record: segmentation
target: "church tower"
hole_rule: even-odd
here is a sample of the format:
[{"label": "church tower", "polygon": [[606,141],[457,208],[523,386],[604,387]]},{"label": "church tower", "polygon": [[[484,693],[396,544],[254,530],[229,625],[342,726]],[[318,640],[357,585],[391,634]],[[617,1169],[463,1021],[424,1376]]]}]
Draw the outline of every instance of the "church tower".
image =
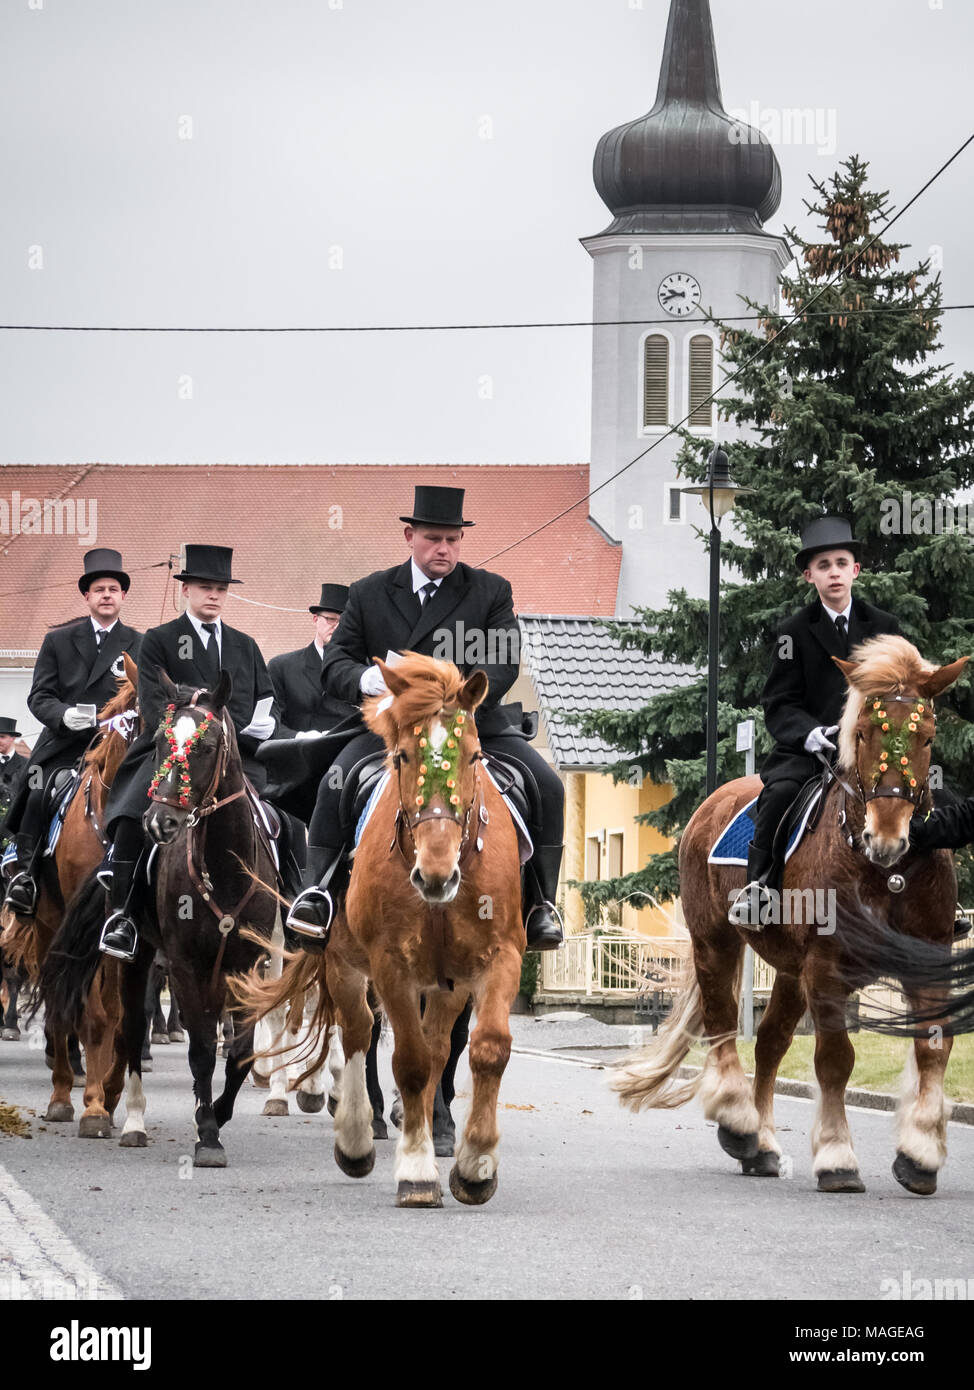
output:
[{"label": "church tower", "polygon": [[[762,304],[778,304],[777,280],[790,258],[785,240],[762,230],[780,205],[780,167],[765,135],[731,118],[722,105],[709,0],[671,0],[656,101],[647,115],[607,132],[597,144],[593,182],[614,218],[602,233],[581,240],[594,263],[594,319],[607,325],[593,329],[593,382],[590,486],[595,489],[690,413],[689,429],[703,438],[733,438],[732,422],[718,421],[715,402],[702,404],[722,379],[718,332],[706,321],[705,310],[722,319],[749,313],[740,298],[743,294]],[[706,594],[708,559],[694,528],[706,524],[698,502],[682,496],[674,462],[683,441],[673,435],[590,499],[590,517],[623,548],[616,615],[631,616],[631,605],[663,606],[668,589],[684,586],[697,597]]]}]

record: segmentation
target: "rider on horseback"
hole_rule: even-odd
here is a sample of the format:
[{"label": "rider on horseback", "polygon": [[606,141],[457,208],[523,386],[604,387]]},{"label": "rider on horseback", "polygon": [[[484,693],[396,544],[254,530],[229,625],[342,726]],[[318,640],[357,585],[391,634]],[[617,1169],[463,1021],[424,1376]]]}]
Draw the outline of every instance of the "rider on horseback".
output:
[{"label": "rider on horseback", "polygon": [[851,595],[853,583],[859,574],[861,543],[854,539],[849,522],[843,517],[821,516],[804,528],[796,564],[807,582],[815,586],[818,597],[781,624],[762,698],[766,725],[777,742],[760,770],[763,786],[754,815],[755,829],[748,851],[747,882],[730,908],[729,922],[758,932],[767,924],[773,900],[766,882],[772,869],[774,837],[780,821],[802,786],[822,769],[816,755],[836,752],[835,736],[847,688],[845,678],[831,657],[846,657],[853,646],[873,636],[900,633],[896,618]]}]

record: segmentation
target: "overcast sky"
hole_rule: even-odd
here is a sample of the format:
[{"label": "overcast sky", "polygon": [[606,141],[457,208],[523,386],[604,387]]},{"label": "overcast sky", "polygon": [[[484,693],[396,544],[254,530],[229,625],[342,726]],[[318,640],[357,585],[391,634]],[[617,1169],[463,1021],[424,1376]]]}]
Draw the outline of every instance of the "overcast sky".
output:
[{"label": "overcast sky", "polygon": [[[0,12],[0,109],[3,129],[0,225],[0,319],[5,323],[205,325],[360,325],[585,319],[591,316],[591,260],[577,239],[601,231],[611,219],[591,183],[592,155],[601,133],[648,110],[654,100],[669,0],[80,0],[3,0]],[[4,390],[0,462],[563,463],[589,459],[590,330],[250,337],[244,336],[0,333]],[[773,118],[792,107],[819,111],[819,141],[776,144],[785,193],[771,232],[804,220],[809,173],[821,179],[850,151],[871,161],[874,180],[903,204],[970,132],[974,4],[961,0],[711,0],[725,106]],[[921,253],[941,247],[946,302],[974,302],[974,258],[970,253],[973,146],[895,229]],[[974,366],[974,315],[955,313],[945,322],[946,355],[961,367]]]}]

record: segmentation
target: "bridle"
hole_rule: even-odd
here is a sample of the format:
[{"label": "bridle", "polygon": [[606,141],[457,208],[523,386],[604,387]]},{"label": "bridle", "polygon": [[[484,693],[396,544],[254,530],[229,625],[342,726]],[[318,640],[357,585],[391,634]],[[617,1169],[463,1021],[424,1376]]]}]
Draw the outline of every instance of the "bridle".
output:
[{"label": "bridle", "polygon": [[[856,763],[856,778],[860,800],[864,806],[873,800],[886,797],[909,801],[914,807],[918,807],[927,793],[929,785],[929,776],[914,787],[896,785],[880,787],[879,783],[885,772],[879,769],[868,792],[863,785],[857,758]],[[918,702],[926,699],[921,696],[908,696],[892,694],[881,698],[880,702],[883,706],[895,702],[916,707]],[[933,701],[928,699],[925,703],[924,713],[927,707],[933,716]],[[937,720],[934,715],[934,728]]]},{"label": "bridle", "polygon": [[[186,825],[191,829],[202,819],[223,806],[245,795],[244,786],[226,797],[216,800],[216,792],[225,774],[229,757],[230,741],[225,708],[214,714],[206,710],[208,721],[218,722],[222,733],[213,774],[206,792],[197,805],[192,807],[186,820]],[[154,788],[149,790],[149,800],[156,804],[168,806],[181,811],[186,809],[185,800],[158,794]],[[207,693],[203,688],[195,690],[190,701],[180,708],[196,708],[200,696]],[[164,786],[175,773],[175,762],[169,773],[155,785]],[[182,758],[177,758],[176,762],[181,762],[184,768],[188,768],[188,757],[184,754]],[[175,704],[170,704],[167,708],[167,714],[175,714]]]}]

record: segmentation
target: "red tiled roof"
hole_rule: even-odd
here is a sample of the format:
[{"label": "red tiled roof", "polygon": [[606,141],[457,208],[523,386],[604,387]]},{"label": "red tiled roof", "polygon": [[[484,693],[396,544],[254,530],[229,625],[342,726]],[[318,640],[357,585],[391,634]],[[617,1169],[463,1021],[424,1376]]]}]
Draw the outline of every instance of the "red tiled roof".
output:
[{"label": "red tiled roof", "polygon": [[[37,649],[49,625],[81,613],[76,585],[85,550],[97,545],[120,549],[133,584],[123,610],[124,620],[142,631],[176,615],[174,588],[164,564],[186,542],[232,545],[234,573],[245,582],[233,587],[224,614],[228,622],[253,635],[267,658],[311,640],[307,605],[317,600],[322,582],[348,582],[407,558],[398,516],[411,510],[414,483],[429,482],[466,489],[465,514],[478,523],[464,535],[462,559],[504,574],[511,581],[517,609],[537,613],[613,616],[622,551],[588,520],[585,501],[535,537],[493,561],[489,558],[583,497],[590,487],[588,466],[313,466],[161,465],[145,467],[94,464],[65,467],[4,466],[0,471],[0,649]],[[7,510],[17,494],[24,498],[97,502],[97,534],[90,536],[6,532]]]}]

